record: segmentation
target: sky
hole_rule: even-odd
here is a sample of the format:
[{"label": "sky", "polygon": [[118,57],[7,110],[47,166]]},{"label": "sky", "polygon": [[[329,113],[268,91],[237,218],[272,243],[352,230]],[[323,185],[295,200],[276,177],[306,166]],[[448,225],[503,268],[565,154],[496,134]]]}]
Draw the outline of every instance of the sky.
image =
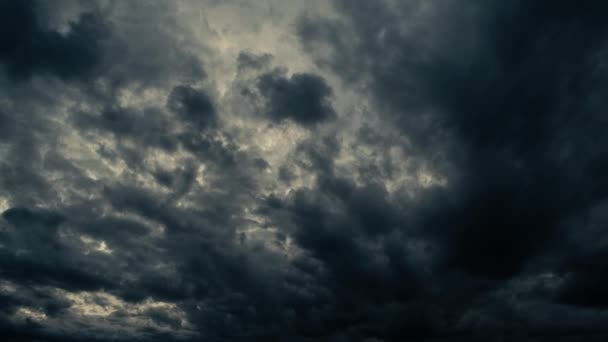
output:
[{"label": "sky", "polygon": [[278,0],[157,0],[10,0],[0,2],[0,335],[6,341],[575,341],[605,341],[608,336],[608,8],[606,1]]}]

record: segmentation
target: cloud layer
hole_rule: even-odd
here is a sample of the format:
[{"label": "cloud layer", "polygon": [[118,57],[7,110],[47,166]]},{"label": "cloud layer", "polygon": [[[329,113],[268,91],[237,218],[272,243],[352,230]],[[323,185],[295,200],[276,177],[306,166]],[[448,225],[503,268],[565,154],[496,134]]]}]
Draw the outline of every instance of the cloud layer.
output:
[{"label": "cloud layer", "polygon": [[605,2],[529,1],[309,1],[226,1],[136,2],[63,0],[52,4],[33,1],[8,1],[0,5],[0,332],[11,341],[505,341],[602,341],[608,336],[608,290],[604,287],[608,272],[608,146],[606,110],[608,31]]}]

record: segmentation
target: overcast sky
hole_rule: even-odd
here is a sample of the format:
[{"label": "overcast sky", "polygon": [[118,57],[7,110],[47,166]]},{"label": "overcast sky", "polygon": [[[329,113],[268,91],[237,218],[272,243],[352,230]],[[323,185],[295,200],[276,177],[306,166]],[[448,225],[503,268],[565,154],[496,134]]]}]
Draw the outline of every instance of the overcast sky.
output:
[{"label": "overcast sky", "polygon": [[280,0],[122,1],[104,0],[0,1],[0,337],[15,341],[606,341],[608,330],[608,7],[607,1]]}]

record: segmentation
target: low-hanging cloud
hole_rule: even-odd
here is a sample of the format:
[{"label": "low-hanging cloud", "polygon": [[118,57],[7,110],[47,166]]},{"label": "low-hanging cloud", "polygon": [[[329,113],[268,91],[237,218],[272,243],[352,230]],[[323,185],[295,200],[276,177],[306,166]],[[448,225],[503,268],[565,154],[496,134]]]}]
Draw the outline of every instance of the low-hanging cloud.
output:
[{"label": "low-hanging cloud", "polygon": [[608,171],[606,101],[607,6],[599,0],[575,4],[565,1],[475,1],[464,3],[433,1],[330,1],[250,3],[245,10],[231,2],[104,2],[60,1],[53,5],[32,1],[7,1],[0,5],[0,197],[0,335],[14,341],[437,341],[441,340],[602,341],[608,336],[606,279]]}]

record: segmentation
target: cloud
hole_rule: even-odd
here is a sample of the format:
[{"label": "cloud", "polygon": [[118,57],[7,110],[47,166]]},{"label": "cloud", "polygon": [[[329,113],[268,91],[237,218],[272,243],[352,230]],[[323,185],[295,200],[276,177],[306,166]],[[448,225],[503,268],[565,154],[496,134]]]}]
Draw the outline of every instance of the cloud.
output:
[{"label": "cloud", "polygon": [[171,92],[168,99],[167,106],[169,109],[175,112],[185,120],[191,123],[200,129],[204,129],[214,125],[216,120],[216,112],[213,104],[210,99],[205,93],[188,86],[175,86]]},{"label": "cloud", "polygon": [[564,1],[477,1],[464,4],[435,1],[345,1],[293,3],[275,0],[243,7],[233,2],[84,2],[68,0],[49,6],[37,0],[2,3],[0,64],[0,280],[0,334],[13,340],[74,341],[352,341],[518,340],[527,341],[603,340],[608,297],[605,289],[607,171],[605,109],[607,33],[604,2],[590,1],[576,6]]},{"label": "cloud", "polygon": [[[387,5],[337,1],[340,17],[335,20],[305,18],[300,23],[299,33],[304,46],[309,47],[319,66],[333,71],[345,81],[369,91],[379,111],[409,138],[412,155],[422,160],[432,157],[434,170],[447,178],[447,185],[422,192],[408,211],[409,231],[433,246],[436,272],[462,272],[468,276],[500,282],[530,272],[532,268],[555,270],[556,265],[541,263],[559,256],[565,231],[580,229],[570,225],[572,219],[586,215],[605,198],[604,183],[598,173],[607,162],[596,143],[604,139],[600,128],[605,104],[596,95],[604,86],[606,72],[601,59],[607,49],[603,39],[607,28],[596,13],[604,6],[596,2],[575,10],[565,2],[551,3],[476,4],[469,6],[415,3]],[[585,272],[573,271],[562,295],[574,302],[583,284],[590,284]],[[577,303],[601,303],[601,293],[588,289],[588,296]],[[592,266],[591,259],[578,258],[576,270]],[[344,32],[351,32],[355,38],[344,41]],[[324,53],[322,47],[329,47],[329,53]]]},{"label": "cloud", "polygon": [[267,53],[261,55],[257,55],[246,51],[239,52],[237,59],[237,66],[239,70],[252,69],[260,69],[268,65],[271,61],[273,56]]},{"label": "cloud", "polygon": [[[421,156],[442,153],[438,166],[449,180],[449,186],[430,195],[432,208],[425,209],[422,225],[427,232],[433,232],[442,247],[446,263],[474,274],[491,277],[509,277],[519,272],[530,257],[544,248],[543,242],[559,232],[559,222],[582,212],[602,198],[595,195],[599,185],[590,180],[604,160],[589,143],[590,135],[600,140],[602,134],[586,125],[601,122],[601,108],[592,90],[605,73],[598,58],[604,49],[601,38],[605,28],[592,6],[577,9],[575,16],[567,4],[524,4],[500,5],[492,3],[476,8],[463,8],[437,4],[426,10],[421,4],[399,6],[394,12],[376,4],[377,14],[363,26],[357,24],[371,9],[363,3],[338,2],[338,7],[345,15],[346,26],[351,25],[358,38],[351,48],[361,57],[352,71],[335,69],[342,77],[366,83],[374,97],[411,140]],[[317,39],[333,46],[334,34],[307,28],[312,23],[304,21],[301,38],[306,42]],[[412,29],[401,29],[395,21],[399,18],[396,13],[402,13],[411,23]],[[425,20],[447,15],[453,13],[438,29]],[[588,170],[586,180],[572,168]],[[406,9],[422,15],[408,17]],[[331,32],[337,24],[322,26]],[[515,25],[508,25],[512,18],[520,18]],[[583,155],[574,154],[574,150],[589,151]],[[425,40],[419,34],[426,33]]]},{"label": "cloud", "polygon": [[335,113],[330,103],[330,98],[332,94],[332,90],[321,77],[310,74],[295,74],[288,78],[279,70],[274,71],[260,75],[258,79],[258,87],[260,92],[267,102],[267,110],[266,115],[274,121],[279,122],[288,119],[305,126],[309,126],[333,118]]},{"label": "cloud", "polygon": [[0,57],[7,74],[17,79],[26,78],[38,72],[46,73],[64,78],[82,77],[91,72],[100,64],[103,42],[109,34],[107,25],[103,20],[99,13],[86,13],[81,15],[78,20],[70,23],[68,32],[64,34],[44,27],[37,13],[36,3],[30,0],[21,2],[7,2],[2,5],[2,43]]}]

